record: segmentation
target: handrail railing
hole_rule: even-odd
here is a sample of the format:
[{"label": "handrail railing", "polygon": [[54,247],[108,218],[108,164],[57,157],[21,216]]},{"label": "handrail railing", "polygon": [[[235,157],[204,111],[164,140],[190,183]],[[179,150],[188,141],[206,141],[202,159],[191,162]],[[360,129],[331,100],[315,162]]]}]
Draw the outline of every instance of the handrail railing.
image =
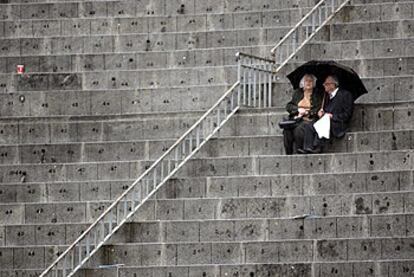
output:
[{"label": "handrail railing", "polygon": [[275,62],[271,60],[240,52],[235,55],[238,57],[238,81],[240,84],[238,88],[238,92],[241,97],[241,104],[245,106],[251,106],[260,108],[271,107],[272,105],[272,84],[275,79]]},{"label": "handrail railing", "polygon": [[271,53],[275,58],[275,62],[279,65],[275,71],[278,71],[301,50],[303,46],[309,42],[316,34],[320,30],[347,4],[351,1],[349,0],[321,0],[282,38],[276,46],[271,49]]},{"label": "handrail railing", "polygon": [[[67,277],[71,276],[86,263],[89,259],[143,204],[201,148],[232,116],[239,109],[240,105],[271,106],[271,87],[273,80],[273,71],[274,62],[270,60],[260,59],[241,53],[237,53],[238,61],[239,80],[230,87],[222,97],[196,122],[158,159],[125,191],[82,233],[40,276],[57,276]],[[243,73],[246,77],[240,77]]]},{"label": "handrail railing", "polygon": [[[292,47],[292,53],[288,52],[285,58],[275,70],[275,66],[278,62],[278,57],[283,58],[283,50],[289,38],[298,43],[300,42],[299,35],[304,23],[310,18],[314,18],[315,11],[321,12],[321,8],[326,1],[322,0],[271,50],[272,54],[277,53],[276,61],[243,53],[238,53],[237,80],[212,107],[179,138],[167,151],[139,176],[137,180],[104,211],[87,229],[42,273],[39,277],[69,277],[74,275],[89,259],[144,203],[196,153],[197,153],[204,144],[217,133],[224,124],[239,110],[242,105],[253,107],[272,107],[272,84],[275,80],[275,75],[327,22],[336,13],[350,0],[343,0],[341,5],[334,9],[336,0],[330,0],[333,14],[325,17],[325,21],[319,16],[319,24],[311,24],[311,33],[307,34],[309,26],[305,26],[305,38],[299,47]],[[325,14],[329,6],[325,4]]]}]

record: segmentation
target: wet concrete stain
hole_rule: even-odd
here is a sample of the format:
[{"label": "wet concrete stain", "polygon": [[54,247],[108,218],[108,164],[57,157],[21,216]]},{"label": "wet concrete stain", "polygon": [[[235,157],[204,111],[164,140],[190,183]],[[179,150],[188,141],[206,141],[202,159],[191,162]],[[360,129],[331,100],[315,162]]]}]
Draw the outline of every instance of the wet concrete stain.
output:
[{"label": "wet concrete stain", "polygon": [[371,208],[365,206],[364,199],[361,197],[360,197],[355,200],[356,210],[356,214],[372,214],[372,209],[369,209]]}]

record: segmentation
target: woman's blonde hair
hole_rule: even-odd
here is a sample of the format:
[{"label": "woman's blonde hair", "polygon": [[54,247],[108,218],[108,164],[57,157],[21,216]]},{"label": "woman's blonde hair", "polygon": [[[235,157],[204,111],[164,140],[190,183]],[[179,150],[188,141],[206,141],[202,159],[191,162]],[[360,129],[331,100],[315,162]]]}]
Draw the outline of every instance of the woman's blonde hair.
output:
[{"label": "woman's blonde hair", "polygon": [[315,88],[316,86],[317,79],[315,75],[311,74],[304,74],[304,75],[300,81],[299,86],[300,88],[304,88],[305,77],[309,77],[312,78],[313,84],[313,86],[311,87]]}]

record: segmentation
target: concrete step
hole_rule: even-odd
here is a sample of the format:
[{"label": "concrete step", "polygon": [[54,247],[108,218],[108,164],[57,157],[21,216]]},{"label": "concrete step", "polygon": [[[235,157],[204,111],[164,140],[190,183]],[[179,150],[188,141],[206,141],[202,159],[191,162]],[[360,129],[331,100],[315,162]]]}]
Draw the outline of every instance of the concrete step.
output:
[{"label": "concrete step", "polygon": [[[237,9],[233,8],[230,12],[244,11],[248,8],[261,9],[290,8],[301,7],[309,5],[311,6],[316,4],[315,0],[288,0],[274,3],[273,1],[258,1],[252,4],[250,0],[242,1],[240,0],[235,3],[228,3],[222,0],[217,1],[195,1],[195,8],[203,13],[214,13],[223,12],[223,9],[236,5]],[[30,4],[42,5],[47,4],[63,5],[66,0],[4,0],[0,5],[5,6],[9,4],[24,6]],[[407,0],[353,0],[351,4],[367,4],[380,3],[407,2]],[[170,14],[182,14],[181,11],[170,10]],[[186,1],[176,2],[177,8],[182,6],[179,4]],[[108,1],[108,5],[111,7],[113,1]],[[78,3],[81,1],[70,1],[73,2]],[[163,5],[164,1],[158,1]],[[119,14],[116,16],[120,16],[124,13]],[[194,1],[189,1],[188,3],[192,3]],[[61,15],[59,16],[63,17],[66,15]],[[97,1],[90,1],[93,3]],[[93,14],[89,16],[96,16]]]},{"label": "concrete step", "polygon": [[[410,149],[404,150],[376,151],[349,153],[329,153],[314,155],[295,155],[291,156],[279,155],[260,155],[213,157],[194,158],[187,162],[185,166],[178,171],[177,176],[226,176],[260,174],[296,174],[338,172],[351,172],[401,169],[412,169],[413,155]],[[136,178],[152,164],[154,160],[134,160],[126,161],[104,161],[96,162],[25,164],[12,165],[8,164],[0,165],[0,179],[3,183],[30,182],[95,181],[128,180]],[[386,163],[392,157],[392,162]]]},{"label": "concrete step", "polygon": [[330,59],[339,61],[343,60],[368,59],[390,57],[398,58],[412,56],[412,38],[406,37],[408,38],[385,38],[371,39],[353,40],[335,41],[325,42],[321,41],[317,42],[312,42],[304,46],[304,49],[298,55],[299,58],[305,60],[318,58],[326,60]]},{"label": "concrete step", "polygon": [[[206,66],[236,65],[235,53],[242,52],[272,58],[269,51],[274,45],[267,45],[228,47],[220,47],[213,49],[200,49],[141,52],[143,51],[118,53],[88,54],[35,55],[28,55],[24,53],[18,56],[0,57],[1,68],[0,73],[15,73],[18,65],[24,64],[25,73],[66,72],[84,72],[108,70],[129,70],[161,68],[190,68]],[[325,42],[321,41],[308,44],[295,58],[294,62],[299,62],[317,58],[340,60],[367,59],[390,57],[398,58],[411,56],[413,37],[392,39],[384,38]]]},{"label": "concrete step", "polygon": [[226,84],[227,80],[232,80],[229,67],[202,67],[191,69],[164,69],[132,70],[124,71],[114,70],[110,71],[51,73],[39,73],[20,75],[1,74],[0,79],[8,84],[4,89],[8,92],[39,91],[92,90],[99,90],[114,89],[129,90],[138,88],[142,89],[196,86],[204,86],[212,84]]},{"label": "concrete step", "polygon": [[[46,72],[84,72],[110,70],[129,70],[163,68],[192,68],[201,66],[211,66],[232,65],[236,64],[236,52],[252,53],[253,46],[242,46],[240,47],[223,47],[212,49],[198,49],[142,52],[142,51],[118,53],[88,54],[65,54],[49,56],[37,55],[27,56],[1,57],[0,62],[5,67],[0,69],[1,73],[14,73],[17,69],[17,65],[21,64],[25,65],[25,73]],[[269,50],[270,46],[259,46],[254,49],[265,49],[259,51],[264,52]]]},{"label": "concrete step", "polygon": [[[37,117],[70,116],[115,115],[124,115],[141,113],[182,112],[205,110],[211,107],[226,90],[228,85],[211,85],[192,86],[186,85],[174,88],[153,88],[136,90],[126,89],[94,90],[83,91],[79,90],[55,91],[7,92],[3,94],[2,114],[1,119],[9,117]],[[368,77],[362,78],[369,93],[358,99],[357,103],[377,103],[402,101],[411,102],[414,98],[414,80],[413,75],[409,76],[401,75],[397,76],[377,77]],[[291,98],[292,88],[284,77],[273,83],[272,107],[283,108]],[[58,101],[62,96],[63,92],[67,101]],[[379,64],[370,64],[369,68],[374,68]],[[10,78],[5,81],[10,83]]]},{"label": "concrete step", "polygon": [[[160,199],[191,199],[228,197],[226,198],[246,197],[291,196],[295,195],[312,196],[330,194],[343,194],[414,191],[413,173],[411,169],[406,171],[395,170],[389,171],[360,172],[350,173],[320,173],[285,175],[206,177],[171,178],[156,194],[153,198]],[[77,181],[34,183],[10,183],[0,185],[0,203],[44,203],[67,202],[71,201],[80,202],[99,200],[114,200],[131,186],[134,180],[95,181]]]},{"label": "concrete step", "polygon": [[30,56],[1,57],[0,62],[6,66],[0,70],[4,73],[14,73],[17,69],[17,65],[21,64],[25,65],[25,73],[48,72],[84,72],[108,70],[129,70],[163,68],[192,68],[202,66],[209,66],[232,65],[236,64],[236,58],[235,54],[240,51],[242,52],[251,53],[253,47],[223,47],[215,49],[179,50],[175,51],[137,52],[112,53],[96,54],[74,54],[47,56],[36,55]]},{"label": "concrete step", "polygon": [[361,193],[411,191],[413,177],[411,171],[377,171],[373,172],[335,173],[337,174],[325,173],[321,174],[315,173],[295,175],[243,176],[231,177],[185,178],[174,178],[157,192],[156,198],[160,199],[226,197],[259,197],[274,196],[305,195],[344,194]]},{"label": "concrete step", "polygon": [[[249,276],[274,276],[297,277],[309,277],[314,276],[323,277],[333,277],[338,274],[350,277],[371,276],[368,274],[374,274],[379,277],[398,276],[408,277],[414,266],[412,261],[408,260],[403,261],[397,260],[390,261],[390,260],[381,261],[359,262],[357,261],[345,263],[298,263],[288,263],[278,264],[274,263],[258,264],[226,265],[190,266],[186,268],[178,267],[134,267],[121,268],[119,272],[125,276],[132,277],[134,273],[143,276],[178,277],[206,277]],[[115,276],[116,273],[114,269],[106,270],[95,270],[91,269],[81,273],[86,275],[78,275],[84,277],[97,276],[93,274],[100,274],[105,277]]]},{"label": "concrete step", "polygon": [[[259,44],[265,45],[275,43],[275,37],[270,34],[275,33],[282,37],[289,29],[289,27],[282,27],[272,28],[268,28],[256,28],[222,31],[198,32],[162,33],[140,34],[108,35],[51,37],[45,38],[4,38],[0,40],[3,46],[0,50],[0,56],[5,57],[19,55],[23,53],[26,55],[50,55],[73,54],[91,54],[106,53],[129,52],[186,50],[224,47],[251,46]],[[265,39],[269,35],[269,42]]]},{"label": "concrete step", "polygon": [[[322,217],[315,215],[306,215],[302,217],[290,218],[258,219],[236,219],[218,220],[150,221],[126,223],[111,239],[108,244],[121,243],[189,243],[230,241],[241,242],[245,241],[292,240],[335,238],[341,239],[348,238],[367,238],[390,237],[401,238],[414,236],[412,229],[413,225],[414,214],[410,213],[402,214],[374,215],[352,216],[332,216]],[[38,224],[8,225],[0,227],[0,245],[5,247],[26,246],[42,246],[65,245],[71,244],[76,239],[78,235],[89,227],[89,223],[63,224]]]},{"label": "concrete step", "polygon": [[[128,89],[90,90],[84,91],[80,90],[60,91],[46,91],[6,93],[2,94],[5,99],[2,106],[3,110],[2,119],[6,117],[31,117],[54,116],[66,116],[77,117],[79,116],[114,115],[112,116],[142,113],[153,113],[178,112],[207,110],[222,96],[229,86],[225,84],[211,84],[194,86],[185,85],[180,87],[162,88],[152,88],[132,90]],[[66,101],[58,101],[64,93]]]},{"label": "concrete step", "polygon": [[[178,172],[176,176],[226,176],[260,174],[296,174],[338,172],[351,172],[401,169],[412,169],[413,156],[411,149],[395,151],[377,151],[350,153],[330,153],[314,155],[295,155],[291,156],[279,155],[259,155],[228,157],[209,157],[192,159]],[[128,180],[137,178],[154,160],[133,160],[128,161],[93,162],[83,163],[54,163],[7,165],[0,165],[0,179],[3,183],[30,182],[95,181]],[[391,162],[386,162],[392,158]]]},{"label": "concrete step", "polygon": [[[250,263],[282,262],[286,263],[315,261],[316,262],[351,261],[365,261],[389,259],[411,259],[413,252],[411,244],[414,238],[382,238],[366,239],[339,239],[288,241],[290,240],[240,243],[222,243],[172,244],[156,245],[144,244],[139,252],[139,244],[128,244],[107,246],[103,252],[107,251],[106,262],[113,263],[123,260],[126,265],[138,265],[140,260],[142,265],[164,265],[175,264],[179,265],[202,264],[227,264]],[[161,249],[160,255],[154,261],[152,253],[156,252]],[[106,261],[96,257],[98,263]],[[399,245],[399,250],[394,248]]]},{"label": "concrete step", "polygon": [[[161,156],[176,141],[169,139],[158,139],[160,140],[119,141],[78,143],[40,144],[23,144],[4,146],[0,146],[1,159],[0,164],[17,164],[62,163],[72,163],[135,160],[154,160]],[[324,153],[354,153],[378,151],[388,151],[414,149],[414,128],[397,131],[357,132],[350,132],[343,138],[332,141],[324,148]],[[201,149],[195,158],[214,157],[230,157],[264,155],[284,155],[283,135],[263,136],[257,135],[254,136],[218,137],[211,140]]]},{"label": "concrete step", "polygon": [[36,19],[8,20],[0,21],[0,26],[4,25],[1,31],[2,37],[8,38],[31,37],[45,37],[99,35],[130,34],[140,34],[182,32],[215,31],[257,27],[294,26],[310,8],[301,7],[303,8],[260,10],[245,12],[230,12],[226,11],[223,13],[175,15],[153,16],[106,17],[94,18],[78,18]]},{"label": "concrete step", "polygon": [[[4,39],[0,40],[4,46],[0,49],[0,56],[5,57],[19,55],[23,53],[27,55],[85,54],[148,51],[165,51],[244,46],[267,45],[274,44],[289,31],[290,27],[277,27],[238,29],[224,31],[196,32],[164,33],[117,35],[74,36],[41,38],[24,38]],[[402,38],[413,37],[412,20],[374,21],[370,23],[343,23],[325,26],[315,37],[316,41],[356,40],[386,38]]]},{"label": "concrete step", "polygon": [[[390,260],[411,260],[413,238],[366,238],[359,239],[294,240],[271,240],[263,242],[245,242],[241,243],[227,242],[214,243],[146,244],[119,244],[106,246],[92,258],[89,266],[97,266],[103,264],[114,264],[121,261],[127,266],[155,266],[230,265],[265,263],[305,263],[311,261],[319,263],[328,262],[366,262]],[[39,269],[51,262],[58,251],[52,247],[24,247],[26,248],[6,249],[0,247],[3,251],[4,269]],[[20,263],[25,260],[25,264]]]},{"label": "concrete step", "polygon": [[[346,60],[335,59],[340,63],[348,66],[352,68],[363,78],[365,78],[395,76],[405,75],[412,76],[414,73],[412,69],[414,63],[413,61],[413,57],[410,55],[406,57],[401,56],[397,58],[379,58],[367,59],[363,58],[361,59],[357,58]],[[301,62],[292,62],[284,66],[278,74],[284,76],[288,74],[302,64]],[[317,59],[319,55],[315,54],[308,58]]]},{"label": "concrete step", "polygon": [[[111,17],[113,18],[155,16],[162,16],[166,15],[175,16],[183,16],[196,14],[235,13],[250,11],[259,11],[279,9],[285,9],[303,7],[307,7],[315,4],[314,0],[292,0],[274,3],[274,1],[263,0],[254,2],[247,0],[234,2],[221,0],[207,1],[176,1],[172,2],[159,0],[155,1],[148,1],[137,3],[133,1],[104,1],[104,4],[97,1],[93,1],[86,3],[79,1],[70,1],[74,3],[63,3],[60,1],[34,0],[36,1],[18,0],[5,0],[5,4],[10,3],[10,5],[1,5],[4,10],[1,15],[0,19],[10,20],[29,19],[42,19],[53,18],[64,19],[68,17],[75,18],[102,18]],[[28,12],[26,8],[31,8],[32,12]]]},{"label": "concrete step", "polygon": [[366,3],[357,4],[357,1],[351,1],[351,4],[344,7],[342,11],[333,18],[331,22],[336,23],[359,22],[367,22],[377,20],[394,20],[409,19],[413,17],[413,1],[387,1],[385,2],[365,1]]},{"label": "concrete step", "polygon": [[[201,220],[234,219],[275,218],[286,218],[314,216],[318,217],[333,216],[345,216],[379,214],[414,213],[414,191],[406,192],[389,192],[317,195],[313,196],[303,196],[299,195],[293,196],[253,197],[187,199],[170,199],[148,200],[132,218],[133,221],[154,220]],[[113,201],[99,201],[93,200],[78,202],[34,203],[22,203],[0,204],[1,225],[81,223],[87,222],[91,223],[101,215],[107,207],[111,205]]]},{"label": "concrete step", "polygon": [[[192,68],[198,71],[207,71],[208,75],[212,75],[206,78],[207,85],[212,86],[222,83],[234,81],[234,67],[236,63],[235,54],[238,50],[233,49],[218,49],[216,57],[212,59],[212,50],[201,51],[171,53],[171,67],[164,52],[147,54],[145,60],[152,66],[129,66],[126,61],[128,56],[135,62],[135,54],[128,55],[122,54],[112,56],[120,59],[124,65],[119,68],[113,68],[114,60],[109,67],[102,61],[106,59],[105,55],[86,56],[84,60],[78,56],[54,56],[55,62],[47,63],[46,68],[39,71],[39,66],[43,68],[44,63],[37,61],[46,57],[12,58],[3,58],[0,62],[4,62],[4,73],[0,73],[1,91],[10,95],[16,93],[29,95],[33,94],[46,100],[59,92],[63,92],[71,94],[76,93],[78,97],[89,97],[89,91],[99,91],[103,94],[109,90],[114,92],[131,93],[132,88],[136,85],[143,91],[150,90],[163,92],[168,83],[177,90],[183,90],[206,86],[200,78],[201,74],[193,74],[185,78],[183,74]],[[333,59],[339,62],[355,67],[365,82],[375,79],[379,81],[388,78],[399,78],[405,75],[412,76],[411,55],[402,55],[402,52],[411,53],[409,48],[411,39],[400,39],[398,40],[378,40],[352,43],[344,42],[336,44],[334,48],[326,44],[312,44],[305,48],[299,56],[307,56],[306,60],[317,58]],[[370,58],[365,53],[369,51],[374,42],[384,46],[390,46],[382,52],[392,51],[395,49],[396,55],[379,54]],[[300,58],[291,63],[278,76],[276,84],[288,82],[284,75],[303,63]],[[63,82],[64,78],[76,78],[76,82],[70,86],[50,85],[51,81]],[[188,57],[190,64],[186,66],[173,66],[179,56]],[[16,71],[18,64],[24,64],[27,69],[26,75],[9,74]],[[374,70],[382,66],[386,68],[391,67],[390,63],[396,63],[398,67],[394,71],[388,70]],[[208,73],[212,70],[218,70],[225,75],[220,78]],[[351,49],[355,49],[355,53],[366,47],[363,54],[349,58],[353,54]],[[33,107],[32,115],[43,112],[40,107]],[[132,79],[145,76],[149,81],[137,81]],[[408,47],[390,48],[398,43],[402,43]],[[161,76],[158,78],[150,72],[160,70]],[[271,53],[260,49],[269,49],[267,47],[258,47],[262,53]],[[102,79],[100,83],[96,83],[99,74]],[[349,53],[344,54],[342,49],[348,49]],[[251,48],[239,49],[251,52]],[[90,78],[94,80],[90,82],[82,82]],[[87,86],[87,91],[78,92]],[[83,68],[93,64],[89,70]],[[387,94],[388,98],[392,98],[394,94]],[[51,106],[49,113],[55,112]],[[341,56],[348,56],[348,58],[341,59]],[[24,85],[30,81],[30,86]],[[54,70],[59,66],[61,70]],[[163,81],[161,77],[168,78]],[[7,107],[11,109],[15,107]]]},{"label": "concrete step", "polygon": [[[282,1],[277,3],[270,1],[255,1],[257,2],[245,1],[230,2],[222,1],[184,1],[188,3],[173,3],[158,1],[152,3],[145,8],[140,6],[132,1],[116,2],[118,1],[106,1],[106,3],[97,3],[91,2],[86,4],[81,2],[63,3],[56,1],[33,1],[29,4],[25,4],[25,2],[16,0],[4,0],[5,4],[10,3],[15,5],[2,5],[2,13],[0,13],[0,20],[41,20],[54,19],[63,21],[68,18],[89,19],[89,20],[107,18],[113,18],[122,22],[122,19],[137,18],[143,18],[143,22],[139,25],[147,25],[145,20],[148,15],[152,15],[156,17],[168,16],[184,18],[190,16],[197,16],[232,13],[233,14],[246,14],[254,12],[262,12],[264,13],[277,10],[282,12],[291,9],[301,9],[312,6],[317,2],[312,0],[290,1]],[[358,6],[376,3],[377,7],[387,5],[409,5],[410,1],[391,1],[353,1],[350,7],[345,8],[346,12],[351,15],[361,15],[361,12],[356,12],[354,6]],[[385,8],[381,8],[381,16],[401,14],[401,16],[408,13],[407,11],[401,12],[397,10],[391,13]],[[378,15],[375,11],[371,16]],[[26,7],[31,10],[31,12],[27,11]],[[117,30],[111,28],[112,32]]]},{"label": "concrete step", "polygon": [[[54,117],[3,118],[0,130],[2,134],[0,141],[1,145],[10,144],[40,144],[86,142],[132,141],[143,140],[170,140],[175,140],[191,127],[202,114],[201,112],[164,113],[136,114],[116,116]],[[357,132],[362,131],[384,131],[413,130],[412,119],[414,105],[410,102],[398,102],[400,103],[366,104],[356,104],[351,124],[350,125],[351,131]],[[283,117],[287,116],[287,112],[280,108],[272,109],[246,109],[237,114],[223,127],[218,136],[222,137],[235,136],[272,136],[282,134],[281,129],[277,126]],[[6,161],[11,157],[3,155],[2,159]]]},{"label": "concrete step", "polygon": [[[231,66],[214,66],[190,68],[177,68],[126,70],[108,70],[88,72],[67,72],[53,73],[49,72],[41,73],[24,74],[24,75],[4,73],[0,75],[0,80],[3,92],[11,93],[34,92],[54,92],[77,91],[81,90],[86,91],[99,91],[112,90],[129,91],[135,88],[146,89],[166,89],[170,87],[179,88],[186,88],[196,86],[218,85],[229,84],[235,82],[237,78],[237,68],[235,65]],[[414,75],[414,57],[408,56],[406,57],[391,57],[367,59],[337,60],[342,64],[350,66],[364,78],[383,77],[409,77]],[[284,76],[300,66],[303,62],[298,61],[287,64],[278,74],[278,80],[285,82]]]},{"label": "concrete step", "polygon": [[[74,36],[85,35],[106,35],[136,33],[161,33],[189,31],[190,32],[227,30],[257,27],[294,26],[311,8],[307,6],[301,6],[300,8],[268,9],[263,8],[252,11],[225,11],[219,14],[195,14],[159,16],[139,16],[130,15],[126,17],[112,16],[96,18],[85,18],[73,16],[69,18],[24,18],[19,20],[13,19],[0,21],[0,26],[5,25],[1,28],[0,35],[5,38]],[[341,23],[390,20],[412,19],[413,2],[408,1],[397,3],[363,4],[346,6],[340,14],[334,18],[333,23]]]},{"label": "concrete step", "polygon": [[[217,277],[240,276],[258,276],[262,277],[267,276],[302,277],[333,277],[338,276],[357,277],[366,276],[389,277],[394,276],[409,277],[414,267],[414,263],[411,259],[405,260],[395,259],[391,260],[361,261],[344,262],[286,263],[271,262],[267,263],[236,264],[230,265],[202,265],[180,266],[146,266],[136,267],[120,266],[118,272],[115,266],[105,269],[92,268],[88,269],[82,269],[73,276],[80,277],[91,277],[98,276],[107,277],[124,276],[129,277],[138,276],[153,277],[151,276],[164,277]],[[40,275],[42,271],[30,270],[2,270],[4,276],[14,276],[13,274],[30,276],[34,277]]]}]

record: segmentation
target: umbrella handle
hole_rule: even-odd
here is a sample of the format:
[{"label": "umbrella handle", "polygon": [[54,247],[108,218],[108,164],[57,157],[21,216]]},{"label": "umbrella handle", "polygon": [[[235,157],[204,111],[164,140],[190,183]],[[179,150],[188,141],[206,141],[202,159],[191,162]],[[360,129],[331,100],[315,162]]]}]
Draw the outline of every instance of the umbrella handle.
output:
[{"label": "umbrella handle", "polygon": [[323,100],[322,101],[321,108],[319,109],[323,109],[325,101],[326,96],[326,92],[324,92]]}]

